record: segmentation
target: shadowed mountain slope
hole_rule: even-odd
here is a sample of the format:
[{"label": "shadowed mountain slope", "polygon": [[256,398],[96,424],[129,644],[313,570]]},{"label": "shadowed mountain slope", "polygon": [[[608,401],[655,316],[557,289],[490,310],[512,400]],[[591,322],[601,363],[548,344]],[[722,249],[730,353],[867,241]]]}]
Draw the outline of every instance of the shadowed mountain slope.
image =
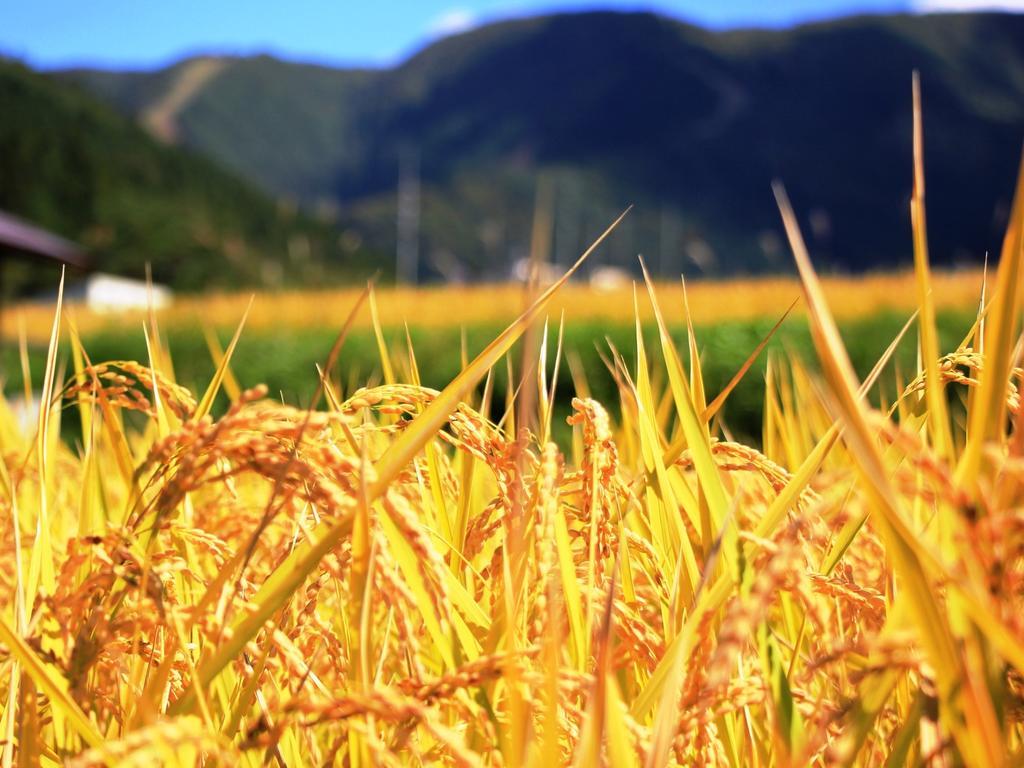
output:
[{"label": "shadowed mountain slope", "polygon": [[[769,182],[782,178],[801,213],[816,257],[835,268],[858,270],[908,263],[910,248],[908,204],[911,177],[910,82],[912,69],[921,70],[924,97],[930,234],[935,262],[952,265],[997,250],[1024,136],[1024,16],[1001,14],[857,17],[781,30],[741,30],[715,33],[649,13],[592,12],[499,22],[436,42],[390,70],[347,70],[279,61],[269,57],[228,59],[174,108],[173,138],[222,162],[275,194],[338,213],[341,223],[382,253],[393,250],[396,191],[401,166],[417,168],[421,185],[423,274],[500,275],[527,246],[539,179],[552,204],[555,258],[566,262],[629,202],[637,208],[600,258],[632,266],[639,251],[664,272],[703,270],[713,274],[786,268]],[[192,61],[148,73],[63,72],[139,120],[165,102]]]}]

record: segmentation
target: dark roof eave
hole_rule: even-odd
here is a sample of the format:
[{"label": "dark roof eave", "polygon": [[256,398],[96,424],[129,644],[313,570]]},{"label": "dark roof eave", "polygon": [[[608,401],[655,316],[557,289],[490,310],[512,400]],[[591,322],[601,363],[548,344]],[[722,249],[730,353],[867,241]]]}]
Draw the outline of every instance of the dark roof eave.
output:
[{"label": "dark roof eave", "polygon": [[77,245],[3,211],[0,211],[0,246],[5,246],[32,255],[52,259],[68,265],[84,269],[88,267],[89,261],[88,255]]}]

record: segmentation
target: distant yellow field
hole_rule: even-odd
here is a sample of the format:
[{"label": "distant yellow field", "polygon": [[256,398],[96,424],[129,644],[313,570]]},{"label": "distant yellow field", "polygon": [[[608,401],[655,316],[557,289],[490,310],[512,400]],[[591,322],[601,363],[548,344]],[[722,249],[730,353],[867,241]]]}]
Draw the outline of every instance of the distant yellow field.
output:
[{"label": "distant yellow field", "polygon": [[[516,284],[408,288],[380,287],[375,294],[383,326],[447,327],[506,323],[523,308],[524,289]],[[798,281],[790,276],[709,281],[693,281],[688,284],[688,298],[695,323],[701,324],[780,315],[800,293]],[[247,329],[333,327],[341,324],[363,287],[340,288],[256,293]],[[901,272],[824,278],[825,291],[836,316],[844,319],[870,315],[883,310],[911,311],[917,306],[912,272]],[[593,322],[627,323],[633,320],[632,286],[601,290],[579,282],[566,286],[553,300],[551,316],[556,319],[563,310],[568,322]],[[215,327],[234,326],[238,322],[252,293],[239,292],[181,296],[158,316],[163,327],[203,324]],[[978,304],[983,276],[980,270],[934,273],[933,282],[936,305],[940,309],[969,309]],[[16,336],[23,325],[31,342],[45,341],[51,329],[53,307],[37,304],[25,304],[7,308],[3,313],[3,335]],[[71,304],[67,309],[83,335],[109,328],[142,325],[142,312],[112,315],[90,311],[85,306]],[[681,282],[659,286],[671,320],[683,318]],[[362,312],[358,323],[365,327],[371,323],[369,311]],[[647,318],[647,309],[641,301],[641,316]]]}]

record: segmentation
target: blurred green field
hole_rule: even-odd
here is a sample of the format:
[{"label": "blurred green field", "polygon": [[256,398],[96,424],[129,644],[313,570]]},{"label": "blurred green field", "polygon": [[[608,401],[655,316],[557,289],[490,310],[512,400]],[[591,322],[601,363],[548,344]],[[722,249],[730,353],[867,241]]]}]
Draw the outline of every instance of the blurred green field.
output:
[{"label": "blurred green field", "polygon": [[[230,366],[242,388],[264,383],[286,403],[307,405],[317,385],[316,364],[324,364],[338,330],[283,326],[278,330],[262,327],[244,330]],[[766,360],[773,354],[795,355],[812,367],[816,366],[806,317],[796,313],[784,322],[762,355],[730,397],[721,415],[727,428],[737,437],[760,442]],[[635,330],[630,324],[581,322],[565,326],[564,351],[577,359],[591,393],[602,402],[617,402],[616,385],[603,360],[613,345],[632,367],[635,361]],[[723,388],[778,319],[720,321],[695,327],[709,399]],[[478,324],[465,328],[409,328],[409,332],[423,384],[437,388],[452,380],[461,366],[463,342],[470,359],[502,330],[497,324]],[[849,319],[839,324],[857,372],[864,376],[902,327],[910,315],[884,311],[865,318]],[[210,351],[201,329],[182,325],[165,332],[178,382],[200,392],[215,371]],[[380,353],[372,329],[356,327],[347,338],[335,372],[344,394],[381,379]],[[141,327],[121,330],[106,329],[84,335],[84,346],[93,361],[148,358]],[[956,349],[972,325],[974,314],[967,311],[945,310],[937,317],[942,349]],[[24,391],[17,345],[9,342],[2,351],[4,391],[9,394]],[[408,359],[405,328],[388,326],[383,333],[395,366],[401,369]],[[903,341],[895,358],[894,371],[913,369],[916,335],[911,331]],[[568,366],[562,362],[556,406],[567,414],[573,391]],[[42,346],[32,345],[28,353],[34,389],[40,386],[46,357]],[[495,375],[495,409],[503,403],[509,378],[503,369]],[[552,369],[558,327],[549,328],[548,366]],[[882,394],[892,398],[896,384],[893,376],[882,377]],[[685,326],[677,325],[671,329],[685,355]],[[644,325],[648,345],[656,344],[655,326]],[[231,332],[220,330],[220,345],[227,345]],[[222,394],[219,409],[227,404]]]}]

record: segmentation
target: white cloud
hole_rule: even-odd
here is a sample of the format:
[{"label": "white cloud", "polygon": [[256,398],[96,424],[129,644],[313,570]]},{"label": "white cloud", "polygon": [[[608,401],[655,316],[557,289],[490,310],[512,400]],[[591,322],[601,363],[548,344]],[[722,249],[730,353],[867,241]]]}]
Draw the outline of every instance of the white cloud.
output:
[{"label": "white cloud", "polygon": [[429,23],[427,30],[429,35],[433,37],[441,37],[460,33],[472,28],[477,23],[477,16],[470,10],[463,7],[455,7],[446,10]]},{"label": "white cloud", "polygon": [[912,6],[915,11],[923,13],[934,12],[982,11],[997,11],[1024,12],[1024,0],[912,0]]}]

